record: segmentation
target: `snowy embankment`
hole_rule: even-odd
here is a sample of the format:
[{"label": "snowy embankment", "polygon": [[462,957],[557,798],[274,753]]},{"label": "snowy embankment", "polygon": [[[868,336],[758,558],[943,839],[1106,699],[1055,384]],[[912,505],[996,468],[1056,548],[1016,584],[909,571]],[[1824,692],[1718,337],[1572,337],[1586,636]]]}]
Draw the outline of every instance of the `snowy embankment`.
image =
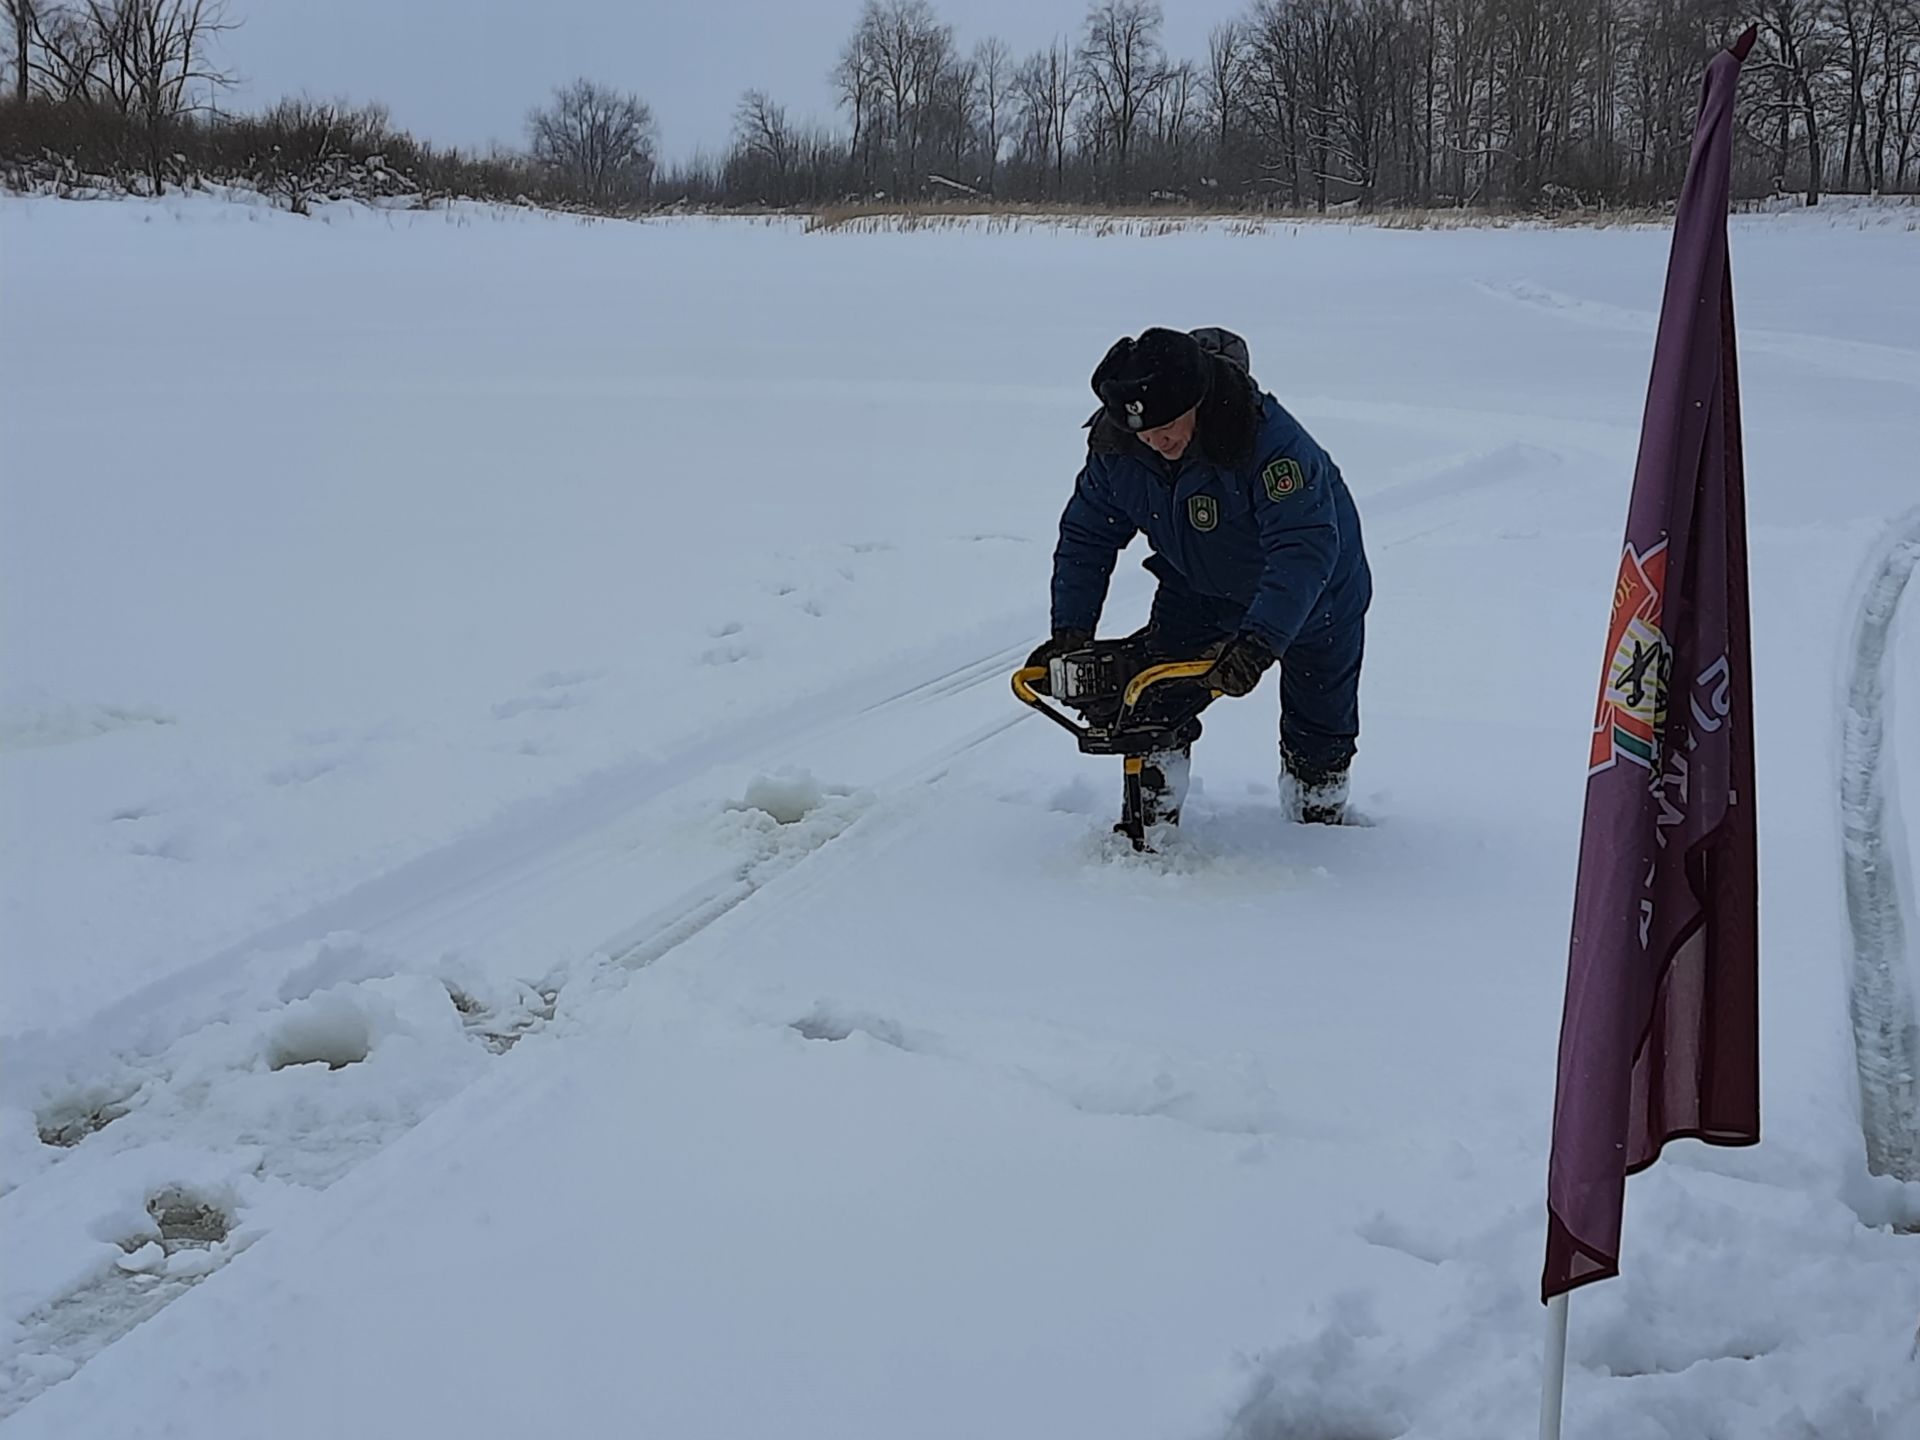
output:
[{"label": "snowy embankment", "polygon": [[[19,1435],[530,1433],[1448,1437],[1525,1433],[1536,1401],[1543,1180],[1583,754],[1667,241],[1660,230],[1401,233],[1330,226],[1113,238],[1045,231],[806,236],[787,223],[590,224],[495,212],[294,218],[214,203],[79,205],[0,201],[0,347],[0,736],[4,831],[0,1380]],[[1570,1435],[1910,1438],[1920,1432],[1920,1242],[1886,1225],[1920,1217],[1920,1195],[1865,1179],[1854,1109],[1835,766],[1852,582],[1886,518],[1909,503],[1920,391],[1920,238],[1852,215],[1844,226],[1779,216],[1735,223],[1752,517],[1764,906],[1766,1143],[1749,1153],[1681,1147],[1630,1188],[1625,1278],[1575,1300]],[[1281,825],[1272,786],[1272,687],[1210,713],[1186,834],[1155,860],[1117,853],[1106,834],[1118,778],[1013,705],[1004,677],[1042,631],[1050,532],[1076,465],[1089,368],[1116,334],[1154,322],[1233,325],[1251,339],[1256,371],[1339,458],[1359,498],[1377,573],[1357,797],[1372,825],[1325,833]],[[1920,714],[1913,625],[1895,636],[1902,712]],[[1130,628],[1148,591],[1126,564],[1108,619]]]}]

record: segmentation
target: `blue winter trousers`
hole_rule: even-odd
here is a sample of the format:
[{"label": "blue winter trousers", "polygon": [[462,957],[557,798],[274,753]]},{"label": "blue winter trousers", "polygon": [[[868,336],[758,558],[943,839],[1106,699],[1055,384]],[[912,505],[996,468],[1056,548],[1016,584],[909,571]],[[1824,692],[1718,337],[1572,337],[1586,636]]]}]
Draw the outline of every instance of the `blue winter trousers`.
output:
[{"label": "blue winter trousers", "polygon": [[[1365,610],[1351,616],[1317,615],[1280,657],[1280,747],[1288,773],[1309,784],[1347,768],[1356,752],[1359,727],[1358,692],[1364,648]],[[1146,567],[1159,580],[1145,637],[1149,652],[1157,658],[1195,658],[1235,635],[1245,614],[1241,606],[1194,591],[1172,567],[1156,555],[1147,558]]]}]

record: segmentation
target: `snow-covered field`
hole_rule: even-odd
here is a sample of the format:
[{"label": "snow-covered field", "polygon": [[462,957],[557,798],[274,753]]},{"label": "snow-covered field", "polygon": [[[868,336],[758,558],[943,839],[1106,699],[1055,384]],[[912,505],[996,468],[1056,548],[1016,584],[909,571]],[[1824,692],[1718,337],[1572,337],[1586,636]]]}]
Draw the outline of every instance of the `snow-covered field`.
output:
[{"label": "snow-covered field", "polygon": [[[1659,229],[1404,232],[1333,226],[1127,237],[1045,229],[808,236],[789,223],[594,224],[480,210],[299,220],[242,204],[5,200],[0,216],[0,1403],[8,1437],[571,1435],[1486,1440],[1529,1433],[1537,1407],[1546,1146],[1585,749],[1668,242]],[[1735,1153],[1682,1144],[1629,1188],[1624,1278],[1575,1296],[1567,1432],[1578,1440],[1912,1440],[1920,1435],[1920,1237],[1920,1191],[1867,1180],[1854,1112],[1835,779],[1840,677],[1859,568],[1891,516],[1913,504],[1920,422],[1920,241],[1909,210],[1735,222],[1752,528],[1763,871],[1765,1144]],[[1121,853],[1107,834],[1119,777],[1014,704],[1005,676],[1042,633],[1051,535],[1081,450],[1087,373],[1114,336],[1152,323],[1231,325],[1250,338],[1256,372],[1336,455],[1358,495],[1376,574],[1356,797],[1371,825],[1328,832],[1283,825],[1274,792],[1273,687],[1211,711],[1186,831],[1158,858]],[[1920,629],[1896,643],[1904,714],[1920,714]],[[1137,624],[1149,580],[1126,564],[1108,628]]]}]

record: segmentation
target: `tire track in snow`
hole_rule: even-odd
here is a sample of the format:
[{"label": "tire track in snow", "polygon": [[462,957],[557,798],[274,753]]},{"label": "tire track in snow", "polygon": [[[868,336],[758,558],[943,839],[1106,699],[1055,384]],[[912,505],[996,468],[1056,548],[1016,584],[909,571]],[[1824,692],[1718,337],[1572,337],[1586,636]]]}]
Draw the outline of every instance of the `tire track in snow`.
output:
[{"label": "tire track in snow", "polygon": [[1854,630],[1852,666],[1841,716],[1843,741],[1840,786],[1845,891],[1853,944],[1849,1001],[1855,1040],[1863,1133],[1871,1173],[1920,1181],[1920,1010],[1916,1009],[1908,925],[1912,884],[1886,727],[1891,669],[1888,648],[1906,585],[1920,558],[1920,507],[1893,521],[1868,565]]}]

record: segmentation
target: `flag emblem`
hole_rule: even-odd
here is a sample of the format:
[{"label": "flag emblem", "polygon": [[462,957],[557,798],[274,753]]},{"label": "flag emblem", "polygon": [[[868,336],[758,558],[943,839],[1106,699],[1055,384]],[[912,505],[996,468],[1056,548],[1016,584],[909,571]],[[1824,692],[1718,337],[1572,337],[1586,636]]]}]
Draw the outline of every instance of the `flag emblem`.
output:
[{"label": "flag emblem", "polygon": [[1623,553],[1610,619],[1607,660],[1592,738],[1589,776],[1610,769],[1622,760],[1651,770],[1657,764],[1660,735],[1666,718],[1668,688],[1673,662],[1672,648],[1661,626],[1667,567],[1667,545],[1664,540],[1640,556],[1629,542]]}]

